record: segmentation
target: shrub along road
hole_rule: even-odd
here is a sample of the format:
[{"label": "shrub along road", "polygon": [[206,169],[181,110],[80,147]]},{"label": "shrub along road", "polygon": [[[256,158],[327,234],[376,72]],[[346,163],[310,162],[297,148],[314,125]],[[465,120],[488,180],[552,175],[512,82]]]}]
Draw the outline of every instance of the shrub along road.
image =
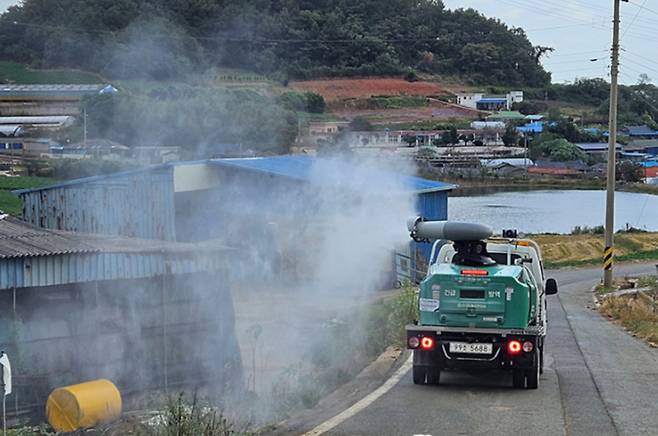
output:
[{"label": "shrub along road", "polygon": [[[513,390],[509,377],[494,373],[475,375],[460,373],[443,373],[440,386],[417,386],[412,383],[410,373],[405,374],[393,388],[360,412],[324,433],[331,435],[436,435],[441,434],[488,435],[530,434],[539,435],[629,435],[652,434],[658,427],[658,368],[658,351],[636,339],[609,322],[592,309],[591,287],[597,282],[601,274],[600,269],[560,270],[550,275],[560,280],[560,295],[549,299],[549,330],[547,344],[546,367],[538,390]],[[654,264],[637,264],[617,267],[617,274],[643,275],[656,273]],[[306,424],[307,431],[335,415],[334,411]]]}]

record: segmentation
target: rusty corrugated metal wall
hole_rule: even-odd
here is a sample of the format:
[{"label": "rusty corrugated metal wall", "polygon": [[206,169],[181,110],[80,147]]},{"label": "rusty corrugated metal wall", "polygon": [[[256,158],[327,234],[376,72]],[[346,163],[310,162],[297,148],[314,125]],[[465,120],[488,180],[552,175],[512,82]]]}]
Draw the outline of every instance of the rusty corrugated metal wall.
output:
[{"label": "rusty corrugated metal wall", "polygon": [[175,228],[175,220],[173,168],[166,166],[143,171],[83,179],[78,183],[65,183],[46,189],[20,192],[23,203],[23,219],[31,224],[44,228],[91,233],[172,241],[176,241]]}]

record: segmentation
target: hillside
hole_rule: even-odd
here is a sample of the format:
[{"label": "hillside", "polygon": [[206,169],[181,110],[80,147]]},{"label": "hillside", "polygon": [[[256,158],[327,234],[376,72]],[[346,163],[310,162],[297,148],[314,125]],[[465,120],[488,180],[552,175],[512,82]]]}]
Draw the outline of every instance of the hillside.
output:
[{"label": "hillside", "polygon": [[211,0],[191,2],[144,0],[62,0],[55,2],[25,0],[18,6],[12,7],[0,17],[0,58],[46,68],[64,67],[94,71],[112,80],[132,78],[170,79],[216,67],[247,69],[282,80],[321,77],[413,74],[420,72],[460,76],[471,81],[517,85],[539,86],[547,84],[550,78],[539,63],[547,48],[533,46],[522,29],[510,28],[499,21],[487,18],[473,10],[447,10],[438,0],[392,0],[385,3],[378,0],[323,0],[319,1],[297,0]]}]

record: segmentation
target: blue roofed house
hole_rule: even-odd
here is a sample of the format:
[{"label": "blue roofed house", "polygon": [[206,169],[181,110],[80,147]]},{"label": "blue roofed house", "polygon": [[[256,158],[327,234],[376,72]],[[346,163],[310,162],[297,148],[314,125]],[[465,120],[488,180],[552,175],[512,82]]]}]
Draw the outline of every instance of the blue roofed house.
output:
[{"label": "blue roofed house", "polygon": [[627,126],[622,129],[622,133],[623,133],[633,138],[637,139],[642,138],[649,139],[654,138],[658,138],[658,131],[655,130],[646,125],[642,125],[638,126]]},{"label": "blue roofed house", "polygon": [[475,109],[487,111],[492,111],[511,110],[513,103],[519,103],[523,101],[523,91],[511,91],[505,95],[487,95],[481,92],[457,93],[457,104]]}]

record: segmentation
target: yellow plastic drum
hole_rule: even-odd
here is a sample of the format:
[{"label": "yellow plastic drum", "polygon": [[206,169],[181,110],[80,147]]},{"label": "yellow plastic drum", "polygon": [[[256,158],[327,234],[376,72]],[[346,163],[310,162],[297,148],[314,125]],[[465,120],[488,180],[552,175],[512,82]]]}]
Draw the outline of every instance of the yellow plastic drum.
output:
[{"label": "yellow plastic drum", "polygon": [[101,423],[109,422],[118,418],[121,414],[122,404],[120,392],[113,383],[107,380],[103,379],[60,388],[53,391],[48,398],[46,408],[46,414],[49,424],[58,432],[72,432],[80,429],[89,428]]}]

